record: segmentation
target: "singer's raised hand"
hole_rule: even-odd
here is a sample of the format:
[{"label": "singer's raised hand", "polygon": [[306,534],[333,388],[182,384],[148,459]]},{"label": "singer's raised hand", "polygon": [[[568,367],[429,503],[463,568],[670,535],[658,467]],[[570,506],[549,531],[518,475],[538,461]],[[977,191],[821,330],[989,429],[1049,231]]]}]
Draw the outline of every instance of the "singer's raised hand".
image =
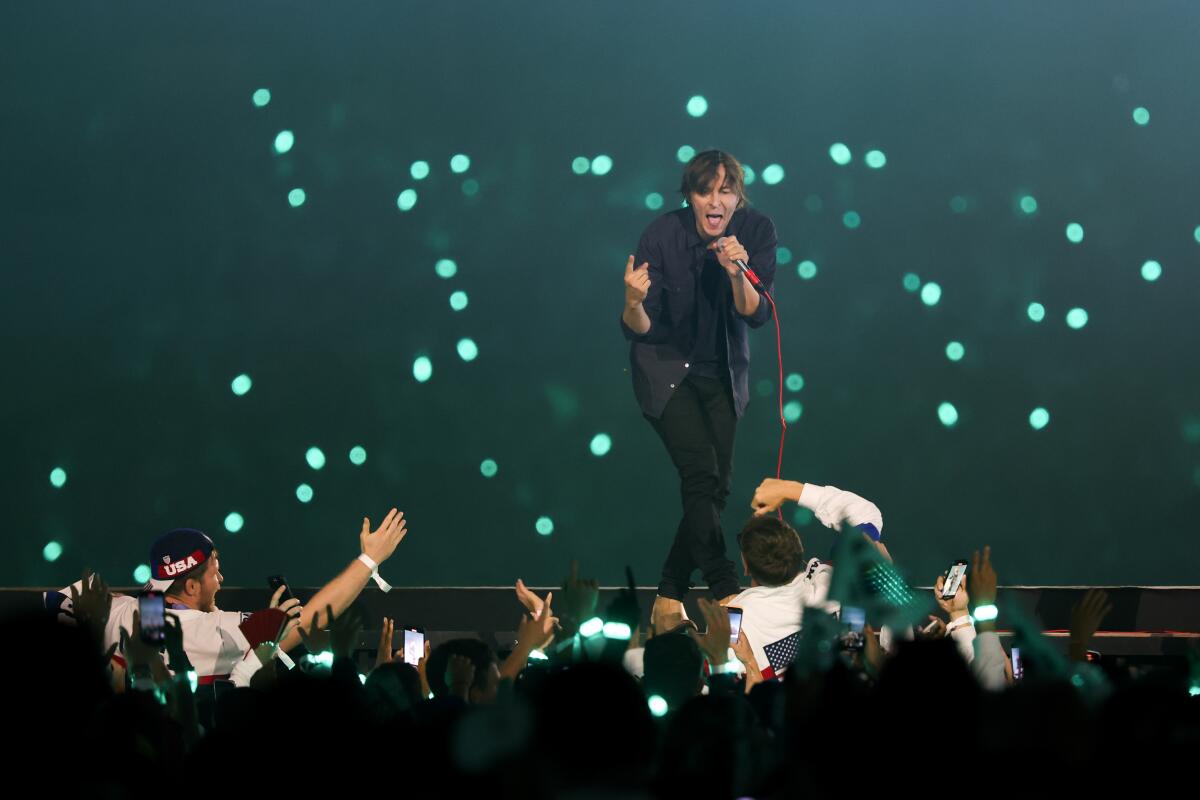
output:
[{"label": "singer's raised hand", "polygon": [[647,297],[651,284],[648,267],[648,262],[644,262],[638,267],[634,267],[634,256],[630,255],[627,261],[624,278],[625,288],[625,299],[627,307],[641,304]]},{"label": "singer's raised hand", "polygon": [[720,237],[709,244],[708,248],[715,251],[719,262],[731,279],[739,276],[740,270],[734,262],[740,260],[747,264],[749,263],[749,254],[745,248],[735,236]]}]

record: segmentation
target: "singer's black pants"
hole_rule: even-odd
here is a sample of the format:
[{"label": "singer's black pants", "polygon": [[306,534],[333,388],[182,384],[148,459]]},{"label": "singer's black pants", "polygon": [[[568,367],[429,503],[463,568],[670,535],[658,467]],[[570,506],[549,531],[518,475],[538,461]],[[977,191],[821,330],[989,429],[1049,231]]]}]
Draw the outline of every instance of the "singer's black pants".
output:
[{"label": "singer's black pants", "polygon": [[663,568],[658,595],[681,601],[691,587],[691,574],[699,568],[714,597],[720,599],[740,591],[733,563],[726,556],[726,548],[720,517],[730,491],[733,451],[737,420],[728,379],[688,375],[675,391],[660,418],[646,417],[662,440],[679,474],[683,514]]}]

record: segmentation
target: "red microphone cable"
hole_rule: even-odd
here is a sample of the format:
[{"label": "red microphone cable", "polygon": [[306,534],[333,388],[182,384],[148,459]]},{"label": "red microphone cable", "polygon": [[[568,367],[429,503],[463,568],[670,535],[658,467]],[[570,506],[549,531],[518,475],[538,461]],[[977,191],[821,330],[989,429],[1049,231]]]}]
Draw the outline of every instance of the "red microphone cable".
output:
[{"label": "red microphone cable", "polygon": [[[777,462],[776,479],[782,479],[782,463],[787,427],[784,411],[783,397],[784,385],[781,340],[781,330],[778,316],[777,307],[772,297],[756,274],[746,265],[739,263],[745,274],[752,284],[771,305],[772,315],[776,329],[778,378],[778,409],[781,431]],[[782,506],[777,511],[778,518],[783,521]]]}]

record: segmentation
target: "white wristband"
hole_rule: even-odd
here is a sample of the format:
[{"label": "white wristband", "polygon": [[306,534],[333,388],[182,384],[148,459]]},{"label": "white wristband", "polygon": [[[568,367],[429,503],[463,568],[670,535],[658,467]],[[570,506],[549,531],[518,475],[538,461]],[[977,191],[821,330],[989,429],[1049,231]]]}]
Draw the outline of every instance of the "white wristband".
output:
[{"label": "white wristband", "polygon": [[957,629],[973,625],[973,620],[970,615],[964,615],[964,616],[949,622],[946,627],[947,634],[951,633]]},{"label": "white wristband", "polygon": [[286,652],[277,647],[275,651],[274,656],[290,670],[295,667],[295,663]]},{"label": "white wristband", "polygon": [[375,582],[380,590],[386,593],[391,591],[392,587],[382,577],[378,571],[379,564],[364,553],[358,555],[358,560],[371,570],[371,577]]}]

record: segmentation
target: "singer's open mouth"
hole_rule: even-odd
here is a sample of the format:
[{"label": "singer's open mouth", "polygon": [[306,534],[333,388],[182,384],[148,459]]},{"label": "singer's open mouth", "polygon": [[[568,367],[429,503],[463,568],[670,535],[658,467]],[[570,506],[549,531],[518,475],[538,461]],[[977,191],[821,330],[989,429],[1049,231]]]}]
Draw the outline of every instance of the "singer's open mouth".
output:
[{"label": "singer's open mouth", "polygon": [[709,223],[714,226],[719,225],[723,218],[723,215],[719,214],[707,214],[706,218]]}]

